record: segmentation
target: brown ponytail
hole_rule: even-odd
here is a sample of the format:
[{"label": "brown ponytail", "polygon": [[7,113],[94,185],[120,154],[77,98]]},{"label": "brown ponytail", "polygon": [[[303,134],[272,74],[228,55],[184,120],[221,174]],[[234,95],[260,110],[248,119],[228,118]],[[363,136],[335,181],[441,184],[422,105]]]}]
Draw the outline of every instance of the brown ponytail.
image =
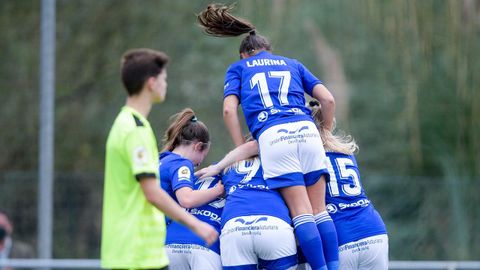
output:
[{"label": "brown ponytail", "polygon": [[271,51],[271,46],[266,38],[256,34],[255,27],[252,23],[245,19],[234,16],[230,13],[233,9],[235,5],[227,6],[218,6],[215,4],[210,4],[206,9],[197,15],[197,22],[207,34],[218,37],[227,37],[238,36],[244,34],[249,33],[242,41],[239,49],[239,53],[247,53],[251,55],[257,50],[266,50]]},{"label": "brown ponytail", "polygon": [[166,131],[163,138],[163,147],[162,151],[173,151],[176,147],[180,145],[193,143],[198,142],[203,142],[202,149],[203,150],[209,145],[210,141],[209,133],[207,128],[205,124],[197,119],[193,110],[189,108],[185,108],[180,112],[170,117],[170,125]]}]

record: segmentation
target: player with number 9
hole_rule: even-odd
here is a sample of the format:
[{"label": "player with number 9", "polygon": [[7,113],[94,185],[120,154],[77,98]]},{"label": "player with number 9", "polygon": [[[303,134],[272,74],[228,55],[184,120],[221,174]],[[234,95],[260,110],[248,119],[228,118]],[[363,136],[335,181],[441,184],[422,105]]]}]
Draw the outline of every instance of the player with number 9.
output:
[{"label": "player with number 9", "polygon": [[332,128],[335,105],[334,98],[326,87],[300,61],[272,54],[270,43],[263,37],[257,34],[255,26],[246,20],[232,15],[232,7],[212,4],[197,16],[198,22],[207,34],[220,37],[246,35],[241,42],[239,51],[240,60],[230,65],[225,75],[223,113],[225,123],[236,146],[244,143],[237,107],[241,104],[248,128],[259,144],[260,156],[263,168],[263,174],[269,188],[279,190],[289,209],[295,229],[295,233],[309,263],[316,269],[338,269],[338,254],[336,234],[333,222],[326,211],[324,198],[326,186],[325,176],[329,173],[326,166],[326,158],[321,139],[308,109],[305,105],[305,93],[319,100],[322,106],[326,127]]},{"label": "player with number 9", "polygon": [[[262,175],[262,168],[258,153],[257,144],[246,143],[231,151],[219,162],[196,172],[196,176],[208,176],[222,174],[222,181],[226,190],[226,201],[222,217],[222,231],[220,240],[222,264],[225,269],[255,269],[278,270],[297,269],[297,253],[295,239],[287,206],[278,191],[269,189]],[[233,163],[238,159],[242,160]]]}]

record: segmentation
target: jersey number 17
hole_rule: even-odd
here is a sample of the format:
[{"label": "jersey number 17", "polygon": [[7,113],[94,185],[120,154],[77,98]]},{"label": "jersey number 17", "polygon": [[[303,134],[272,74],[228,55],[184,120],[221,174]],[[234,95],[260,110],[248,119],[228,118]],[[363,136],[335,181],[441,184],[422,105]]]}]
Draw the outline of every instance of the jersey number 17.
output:
[{"label": "jersey number 17", "polygon": [[[267,81],[267,77],[265,72],[260,72],[255,74],[254,74],[250,80],[250,86],[252,90],[257,86],[264,107],[269,108],[273,107],[273,102],[270,95],[269,87]],[[279,79],[280,81],[278,91],[278,99],[281,105],[288,105],[289,103],[287,97],[291,79],[291,75],[290,71],[272,71],[268,72],[268,78]]]}]

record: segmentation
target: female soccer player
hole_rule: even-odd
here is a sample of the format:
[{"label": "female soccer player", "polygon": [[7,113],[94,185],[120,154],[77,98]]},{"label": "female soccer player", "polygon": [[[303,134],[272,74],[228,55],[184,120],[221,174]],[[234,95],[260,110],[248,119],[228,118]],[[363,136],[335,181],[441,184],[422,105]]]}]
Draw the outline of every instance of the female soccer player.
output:
[{"label": "female soccer player", "polygon": [[[208,129],[202,122],[197,120],[193,110],[188,108],[173,116],[173,120],[165,133],[163,151],[160,156],[160,164],[159,169],[161,177],[161,187],[176,201],[190,213],[199,219],[211,225],[220,233],[220,219],[224,201],[220,196],[224,193],[224,189],[218,178],[209,178],[198,180],[194,177],[194,167],[203,161],[209,150],[210,142]],[[180,270],[185,269],[221,269],[220,250],[218,241],[211,246],[207,246],[205,242],[185,226],[177,222],[167,219],[167,228],[166,249],[171,268]]]},{"label": "female soccer player", "polygon": [[255,27],[249,22],[230,14],[232,7],[210,5],[196,17],[206,33],[215,36],[236,36],[247,34],[241,42],[239,51],[241,60],[234,63],[228,68],[225,79],[223,112],[226,125],[236,145],[244,143],[238,116],[238,105],[241,104],[248,127],[254,138],[258,141],[265,179],[269,188],[279,190],[288,207],[294,224],[296,236],[308,262],[316,269],[335,269],[338,265],[338,251],[334,224],[328,215],[317,215],[325,211],[325,176],[328,172],[326,168],[326,158],[320,137],[309,111],[305,106],[304,92],[319,100],[322,106],[326,127],[332,127],[335,105],[333,97],[326,87],[302,64],[295,60],[272,54],[269,42],[263,37],[256,34]]},{"label": "female soccer player", "polygon": [[287,207],[278,191],[269,189],[263,179],[260,159],[256,155],[249,159],[238,161],[223,172],[222,181],[227,192],[226,202],[222,216],[221,251],[222,264],[225,269],[258,269],[277,270],[296,269],[297,264],[295,239]]},{"label": "female soccer player", "polygon": [[326,196],[327,208],[335,224],[339,243],[339,268],[347,270],[362,269],[368,269],[381,270],[388,269],[388,237],[385,225],[381,217],[367,197],[361,183],[359,169],[353,153],[359,148],[350,136],[343,136],[333,135],[323,124],[323,116],[320,110],[318,102],[311,101],[312,114],[318,127],[325,146],[330,177]]}]

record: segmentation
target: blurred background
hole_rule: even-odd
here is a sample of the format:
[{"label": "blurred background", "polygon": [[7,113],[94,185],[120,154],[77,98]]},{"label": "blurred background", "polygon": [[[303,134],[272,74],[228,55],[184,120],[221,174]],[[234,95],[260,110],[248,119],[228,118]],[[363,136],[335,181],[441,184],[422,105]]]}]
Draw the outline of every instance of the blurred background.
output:
[{"label": "blurred background", "polygon": [[[323,81],[336,98],[338,128],[354,136],[360,146],[358,157],[362,180],[368,195],[386,222],[389,231],[391,260],[480,260],[480,47],[480,1],[470,0],[357,0],[266,0],[262,1],[239,0],[234,13],[249,19],[261,34],[269,38],[276,53],[300,60]],[[160,143],[170,115],[190,106],[211,131],[212,147],[204,165],[219,159],[233,146],[222,120],[223,80],[225,69],[238,58],[238,49],[241,38],[216,38],[207,36],[196,26],[195,17],[210,1],[96,0],[56,0],[55,160],[53,258],[99,258],[103,183],[104,147],[107,134],[116,115],[125,102],[126,94],[121,84],[119,70],[121,55],[129,48],[147,47],[164,51],[170,56],[167,102],[153,108],[149,118]],[[0,207],[9,213],[15,226],[14,237],[35,248],[37,239],[37,200],[38,177],[40,0],[1,0],[0,5],[0,112],[0,146]]]}]

